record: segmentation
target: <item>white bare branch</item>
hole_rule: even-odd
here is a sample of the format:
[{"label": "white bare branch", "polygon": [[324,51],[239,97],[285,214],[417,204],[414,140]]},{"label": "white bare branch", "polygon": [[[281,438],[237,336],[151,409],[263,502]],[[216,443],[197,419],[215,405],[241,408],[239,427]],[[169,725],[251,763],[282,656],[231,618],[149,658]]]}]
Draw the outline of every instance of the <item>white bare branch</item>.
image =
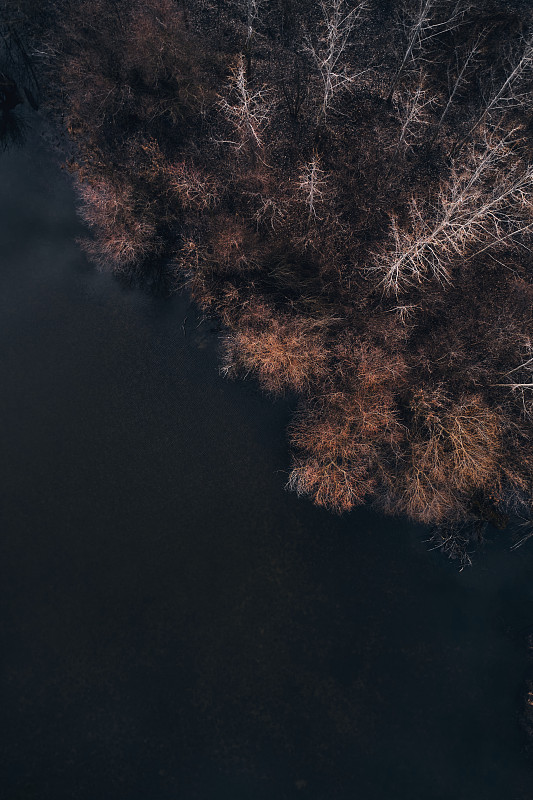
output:
[{"label": "white bare branch", "polygon": [[259,20],[264,0],[243,0],[243,4],[245,5],[247,30],[246,47],[248,50],[249,48]]},{"label": "white bare branch", "polygon": [[170,184],[172,189],[179,197],[185,208],[197,210],[203,210],[215,207],[219,201],[219,193],[216,182],[193,167],[183,162],[179,162],[172,165],[170,169]]},{"label": "white bare branch", "polygon": [[452,8],[449,15],[440,20],[436,14],[438,7],[438,0],[420,0],[419,6],[408,26],[407,35],[407,42],[403,57],[393,77],[389,91],[388,101],[391,101],[398,82],[408,62],[412,60],[417,52],[421,52],[432,38],[457,27],[462,21],[467,9],[462,2],[457,2]]},{"label": "white bare branch", "polygon": [[[465,143],[482,123],[496,113],[501,113],[508,108],[519,106],[531,101],[532,94],[531,85],[531,80],[533,69],[533,35],[525,41],[518,56],[511,60],[509,71],[501,82],[492,88],[489,94],[485,99],[481,111],[459,144],[459,148]],[[523,88],[519,89],[522,83]],[[529,81],[524,80],[529,77]]]},{"label": "white bare branch", "polygon": [[505,375],[509,375],[519,370],[524,368],[529,367],[533,370],[533,357],[531,357],[521,364],[505,373]]},{"label": "white bare branch", "polygon": [[409,148],[419,132],[422,129],[430,123],[430,110],[437,102],[437,97],[429,92],[425,87],[425,76],[421,71],[415,89],[406,91],[395,91],[392,99],[402,125],[395,155],[403,144]]},{"label": "white bare branch", "polygon": [[352,44],[351,35],[357,22],[362,18],[367,7],[367,0],[360,0],[352,10],[348,10],[346,0],[320,0],[320,7],[323,15],[322,28],[322,34],[315,46],[308,37],[306,48],[311,55],[320,75],[323,86],[322,102],[320,115],[323,120],[333,99],[340,91],[354,82],[363,72],[355,73],[351,70],[346,62],[347,53]]},{"label": "white bare branch", "polygon": [[370,269],[382,273],[380,284],[386,292],[398,293],[402,289],[427,277],[432,277],[443,283],[451,282],[450,265],[454,257],[463,256],[472,244],[483,242],[486,249],[502,243],[511,244],[520,236],[533,230],[532,216],[533,200],[533,165],[523,166],[514,158],[513,151],[515,130],[502,137],[487,134],[482,149],[472,148],[465,164],[453,168],[450,178],[441,184],[436,208],[422,207],[416,197],[411,199],[409,211],[410,225],[409,229],[399,228],[395,217],[391,215],[391,231],[395,246],[377,255],[376,263]]},{"label": "white bare branch", "polygon": [[237,64],[232,70],[228,86],[228,98],[220,97],[219,105],[225,115],[239,133],[239,142],[232,142],[238,149],[242,149],[247,142],[259,148],[263,145],[262,135],[271,117],[272,111],[272,104],[265,87],[255,90],[251,89],[246,74],[246,70],[242,54],[238,59]]},{"label": "white bare branch", "polygon": [[286,219],[286,211],[283,202],[278,202],[270,197],[265,197],[259,194],[259,206],[253,217],[256,223],[258,229],[268,223],[271,229],[274,230]]},{"label": "white bare branch", "polygon": [[415,313],[420,307],[415,304],[404,304],[402,305],[398,305],[388,310],[391,313],[395,313],[398,319],[401,324],[405,324],[412,318]]},{"label": "white bare branch", "polygon": [[464,84],[468,79],[470,71],[474,67],[481,48],[481,44],[487,31],[481,31],[474,42],[470,46],[465,55],[461,66],[457,65],[457,70],[455,78],[451,84],[449,96],[438,123],[438,127],[440,128],[452,105],[456,97]]},{"label": "white bare branch", "polygon": [[[533,358],[531,356],[520,364],[503,374],[504,378],[520,372],[523,374],[517,377],[515,381],[505,382],[493,384],[495,386],[510,389],[512,393],[518,393],[521,399],[524,415],[531,418],[533,415],[533,400],[531,390],[533,390]],[[526,342],[526,346],[528,353],[532,352],[529,337]]]},{"label": "white bare branch", "polygon": [[320,166],[319,157],[315,153],[313,159],[303,166],[299,181],[297,185],[299,189],[303,194],[308,211],[309,218],[317,218],[316,205],[323,198],[325,190],[325,175],[324,171]]}]

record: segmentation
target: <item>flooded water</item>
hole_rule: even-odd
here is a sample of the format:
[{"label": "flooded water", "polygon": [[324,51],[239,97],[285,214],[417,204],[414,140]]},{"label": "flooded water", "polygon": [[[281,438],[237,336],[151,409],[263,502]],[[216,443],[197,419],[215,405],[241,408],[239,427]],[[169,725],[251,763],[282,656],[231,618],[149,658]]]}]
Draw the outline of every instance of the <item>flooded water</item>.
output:
[{"label": "flooded water", "polygon": [[284,434],[292,404],[263,398],[252,382],[229,382],[218,376],[215,334],[199,320],[185,297],[155,298],[124,288],[89,265],[75,241],[83,233],[69,181],[38,141],[0,157],[1,513],[2,676],[1,783],[8,800],[265,800],[301,798],[320,800],[531,800],[533,773],[518,720],[526,670],[525,634],[533,624],[533,539],[513,553],[505,534],[494,532],[467,571],[427,548],[427,530],[363,510],[336,518],[284,491],[289,459]]}]

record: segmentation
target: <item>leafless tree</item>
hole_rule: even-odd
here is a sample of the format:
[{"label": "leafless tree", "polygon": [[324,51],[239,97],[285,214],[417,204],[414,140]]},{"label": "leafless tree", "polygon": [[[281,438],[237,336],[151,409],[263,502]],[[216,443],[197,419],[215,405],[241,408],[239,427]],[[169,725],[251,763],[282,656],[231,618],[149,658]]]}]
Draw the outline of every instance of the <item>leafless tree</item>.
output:
[{"label": "leafless tree", "polygon": [[257,229],[268,224],[271,230],[275,230],[279,225],[285,221],[287,215],[283,203],[276,200],[270,197],[261,197],[259,207],[253,216]]},{"label": "leafless tree", "polygon": [[290,81],[284,76],[281,82],[281,88],[288,112],[293,120],[298,121],[302,107],[304,103],[309,95],[309,88],[302,80],[299,57],[295,57],[294,66]]},{"label": "leafless tree", "polygon": [[[295,459],[288,486],[339,512],[369,500],[385,511],[440,526],[438,543],[450,554],[464,557],[475,529],[462,524],[530,509],[533,495],[533,362],[531,253],[533,226],[533,178],[531,130],[527,121],[532,39],[518,37],[515,50],[493,52],[498,33],[506,37],[516,17],[514,0],[492,17],[482,0],[404,0],[404,30],[380,12],[366,20],[365,2],[378,12],[378,0],[279,0],[149,0],[3,0],[11,8],[32,8],[47,18],[41,27],[30,24],[22,39],[38,49],[39,79],[47,90],[46,111],[68,134],[68,168],[80,187],[83,216],[93,235],[86,248],[96,263],[131,280],[171,289],[186,285],[202,311],[222,326],[223,374],[254,374],[267,392],[300,394],[301,406],[288,432]],[[383,67],[360,79],[370,56]],[[384,180],[384,157],[393,164],[395,182]],[[449,152],[470,127],[472,135],[456,154]],[[15,87],[1,80],[0,105]],[[301,17],[308,11],[308,38],[302,37]],[[26,85],[2,63],[22,93]]]},{"label": "leafless tree", "polygon": [[271,116],[272,108],[267,91],[264,87],[255,90],[251,88],[247,75],[243,57],[239,56],[236,66],[232,70],[228,86],[228,96],[220,98],[219,105],[227,119],[233,124],[239,134],[239,141],[230,142],[240,150],[247,143],[251,142],[253,146],[261,148],[263,144],[263,132]]},{"label": "leafless tree", "polygon": [[247,75],[250,79],[252,71],[252,43],[257,30],[258,24],[260,20],[262,8],[265,0],[239,0],[240,4],[244,11],[246,18],[246,37],[243,50],[246,59],[247,69]]},{"label": "leafless tree", "polygon": [[413,304],[404,304],[395,306],[388,311],[391,313],[395,313],[400,323],[406,325],[409,321],[414,315],[416,311],[420,309],[419,305]]},{"label": "leafless tree", "polygon": [[[387,101],[391,102],[398,83],[409,61],[413,59],[416,53],[422,51],[431,39],[458,26],[461,22],[466,11],[465,5],[460,1],[452,6],[450,14],[443,19],[439,18],[436,12],[438,8],[438,0],[420,0],[418,8],[410,23],[407,23],[407,42],[402,59],[393,77],[389,90]],[[406,17],[410,16],[407,11]]]},{"label": "leafless tree", "polygon": [[246,41],[246,48],[249,49],[256,29],[257,24],[260,18],[261,9],[264,4],[264,0],[244,0],[246,15],[247,34]]},{"label": "leafless tree", "polygon": [[323,199],[325,190],[325,174],[320,165],[320,159],[315,152],[311,161],[303,166],[298,184],[298,188],[303,194],[308,211],[309,218],[317,218],[316,205]]},{"label": "leafless tree", "polygon": [[307,39],[307,48],[319,72],[323,87],[320,115],[320,119],[325,119],[329,107],[335,95],[341,90],[352,84],[362,72],[354,73],[346,62],[348,51],[352,45],[351,36],[355,26],[362,17],[367,7],[367,0],[360,0],[354,8],[348,10],[346,0],[320,0],[320,7],[323,15],[322,32],[317,44],[313,44],[310,38]]},{"label": "leafless tree", "polygon": [[395,217],[391,215],[391,229],[394,241],[394,249],[381,253],[372,269],[380,271],[383,276],[380,283],[386,292],[397,293],[401,289],[430,275],[442,283],[450,282],[450,261],[455,256],[463,256],[470,245],[480,242],[484,245],[481,251],[502,243],[510,244],[520,236],[532,230],[531,207],[533,200],[533,165],[524,166],[513,158],[513,146],[517,134],[514,130],[504,136],[486,134],[482,149],[472,146],[468,161],[455,166],[449,179],[441,184],[437,203],[436,214],[432,216],[430,208],[423,208],[415,197],[411,199],[409,211],[410,229],[399,228]]},{"label": "leafless tree", "polygon": [[529,357],[522,363],[503,374],[504,382],[493,384],[496,386],[510,389],[512,393],[518,394],[521,399],[521,403],[524,416],[531,418],[533,417],[533,399],[532,395],[533,385],[533,357]]},{"label": "leafless tree", "polygon": [[398,502],[409,516],[430,523],[441,523],[452,516],[472,492],[495,483],[498,475],[501,449],[501,430],[498,414],[489,407],[481,395],[463,395],[458,401],[454,401],[446,395],[442,388],[437,386],[430,390],[426,389],[415,390],[410,404],[413,416],[409,439],[410,443],[405,470],[402,477],[404,484],[398,494]]},{"label": "leafless tree", "polygon": [[437,129],[440,128],[452,105],[457,96],[468,79],[470,72],[474,66],[479,55],[481,45],[486,32],[485,29],[479,33],[474,42],[470,44],[464,56],[461,64],[459,64],[459,55],[457,50],[455,54],[456,58],[456,70],[454,79],[450,81],[450,68],[448,68],[448,72],[450,87],[448,99],[446,104],[439,119]]},{"label": "leafless tree", "polygon": [[85,183],[78,181],[77,187],[83,203],[79,213],[95,234],[94,239],[84,243],[84,247],[96,264],[102,269],[111,269],[116,273],[126,274],[147,259],[159,255],[163,249],[163,243],[157,232],[157,220],[136,213],[134,192],[131,186],[126,182],[119,186],[114,186],[104,181]]},{"label": "leafless tree", "polygon": [[171,190],[177,194],[184,208],[201,211],[207,209],[213,208],[218,204],[220,193],[215,181],[203,174],[193,166],[179,161],[168,168],[168,176]]},{"label": "leafless tree", "polygon": [[510,60],[510,66],[508,71],[501,82],[491,86],[491,90],[485,98],[480,112],[471,125],[468,131],[455,148],[455,153],[471,138],[473,133],[488,119],[495,114],[500,114],[512,107],[516,107],[530,102],[532,97],[531,80],[527,81],[527,77],[531,78],[533,67],[533,35],[522,43],[522,47],[518,56]]},{"label": "leafless tree", "polygon": [[410,148],[413,138],[417,138],[418,132],[430,123],[429,113],[438,100],[427,88],[424,73],[420,70],[415,88],[403,91],[395,91],[393,98],[393,102],[396,107],[398,115],[402,124],[399,139],[392,160],[393,162],[402,145]]},{"label": "leafless tree", "polygon": [[262,304],[254,305],[249,304],[238,329],[226,334],[222,341],[224,352],[221,373],[226,376],[256,374],[265,390],[278,395],[288,389],[294,391],[306,391],[312,383],[323,378],[327,370],[328,354],[325,342],[328,321],[279,314]]}]

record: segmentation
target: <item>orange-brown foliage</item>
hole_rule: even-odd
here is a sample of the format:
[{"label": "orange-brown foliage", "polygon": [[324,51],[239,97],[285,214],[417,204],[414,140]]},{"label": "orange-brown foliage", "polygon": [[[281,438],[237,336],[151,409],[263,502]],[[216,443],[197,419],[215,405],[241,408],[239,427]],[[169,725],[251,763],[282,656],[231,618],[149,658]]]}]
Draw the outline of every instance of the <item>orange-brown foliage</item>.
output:
[{"label": "orange-brown foliage", "polygon": [[327,376],[328,359],[325,326],[319,322],[283,314],[277,314],[259,301],[255,301],[241,314],[237,328],[223,337],[224,350],[223,371],[227,374],[255,374],[265,390],[276,394],[286,390],[304,392]]},{"label": "orange-brown foliage", "polygon": [[302,494],[309,494],[317,502],[341,513],[372,497],[381,482],[388,480],[404,435],[392,394],[384,388],[379,392],[359,387],[349,392],[337,392],[311,401],[302,408],[289,429],[290,440],[297,453],[294,467],[289,480],[289,486]]},{"label": "orange-brown foliage", "polygon": [[420,390],[414,394],[411,403],[413,421],[409,431],[409,447],[407,459],[391,505],[415,519],[433,523],[463,515],[467,510],[469,500],[481,492],[488,496],[497,495],[500,486],[501,430],[498,414],[489,409],[480,395],[465,395],[455,402],[450,401],[441,390],[429,392]]},{"label": "orange-brown foliage", "polygon": [[85,249],[101,268],[108,268],[111,264],[115,272],[130,270],[149,257],[157,256],[163,248],[163,242],[157,234],[156,224],[137,212],[133,188],[126,183],[116,186],[101,180],[90,183],[79,183],[78,187],[83,203],[80,212],[90,228],[97,231],[96,239],[84,243]]}]

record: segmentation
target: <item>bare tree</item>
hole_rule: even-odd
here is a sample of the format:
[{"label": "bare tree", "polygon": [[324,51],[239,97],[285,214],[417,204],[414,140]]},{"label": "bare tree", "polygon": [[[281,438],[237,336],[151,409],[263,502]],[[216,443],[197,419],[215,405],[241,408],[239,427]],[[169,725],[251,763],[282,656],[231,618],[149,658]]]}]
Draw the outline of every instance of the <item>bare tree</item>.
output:
[{"label": "bare tree", "polygon": [[413,421],[410,433],[410,445],[402,478],[404,483],[398,497],[399,506],[411,517],[429,523],[439,523],[451,518],[453,514],[472,493],[497,482],[502,439],[498,414],[491,409],[480,395],[464,395],[454,403],[443,391],[441,386],[432,390],[422,389],[415,391],[411,402]]},{"label": "bare tree", "polygon": [[351,71],[346,61],[348,51],[352,44],[351,35],[357,22],[362,18],[367,6],[367,0],[360,0],[353,9],[347,10],[346,0],[320,0],[320,7],[323,15],[322,28],[322,33],[315,46],[308,37],[307,44],[307,49],[311,55],[320,75],[323,86],[322,100],[320,114],[320,119],[325,119],[329,107],[335,95],[341,90],[353,83],[363,72],[355,73]]},{"label": "bare tree", "polygon": [[325,190],[325,174],[320,165],[320,159],[315,152],[311,161],[307,163],[303,166],[299,181],[297,185],[299,189],[303,194],[308,211],[309,219],[317,217],[316,206],[323,199]]},{"label": "bare tree", "polygon": [[[465,54],[461,65],[459,67],[459,56],[456,50],[456,72],[454,80],[449,80],[450,86],[449,96],[438,122],[437,131],[441,126],[451,107],[455,99],[468,79],[470,71],[473,67],[479,55],[481,44],[487,31],[481,31],[478,35],[475,40],[468,48]],[[448,75],[450,79],[450,68],[448,68]]]},{"label": "bare tree", "polygon": [[442,283],[450,282],[450,261],[455,256],[463,256],[472,244],[479,242],[484,244],[482,251],[501,243],[510,244],[519,237],[533,229],[531,221],[531,205],[533,201],[533,165],[524,166],[513,157],[515,129],[505,136],[487,135],[480,151],[473,146],[467,163],[454,166],[450,179],[441,184],[435,217],[430,215],[431,209],[423,208],[415,197],[411,199],[409,210],[410,229],[399,228],[395,217],[391,215],[391,227],[395,249],[381,253],[372,269],[384,274],[380,283],[386,292],[397,292],[401,289],[430,275]]},{"label": "bare tree", "polygon": [[523,47],[518,57],[511,61],[510,70],[499,84],[493,85],[492,89],[484,101],[480,112],[465,135],[454,149],[456,153],[467,142],[482,123],[496,113],[501,113],[511,107],[516,107],[524,104],[531,100],[531,80],[520,90],[520,85],[528,75],[530,79],[533,68],[533,35],[523,43]]},{"label": "bare tree", "polygon": [[363,502],[375,493],[381,471],[375,467],[380,461],[380,454],[393,451],[404,435],[397,421],[397,411],[393,396],[381,385],[381,391],[369,390],[368,386],[343,392],[326,392],[314,396],[302,405],[289,429],[290,440],[297,452],[286,487],[302,495],[310,495],[316,503],[342,513]]},{"label": "bare tree", "polygon": [[219,202],[219,193],[217,183],[208,176],[203,174],[193,166],[184,162],[177,162],[167,167],[167,172],[171,189],[179,198],[184,208],[199,211],[214,208]]},{"label": "bare tree", "polygon": [[222,341],[224,352],[221,373],[227,376],[257,374],[261,384],[267,391],[278,395],[288,389],[294,391],[307,391],[310,385],[325,376],[328,362],[328,352],[324,342],[328,321],[312,319],[278,313],[261,302],[248,305],[238,329],[226,334]]},{"label": "bare tree", "polygon": [[497,383],[492,385],[499,387],[510,389],[513,394],[518,394],[521,400],[522,409],[525,417],[533,418],[533,398],[532,394],[533,386],[533,357],[530,357],[522,363],[502,375],[508,382]]},{"label": "bare tree", "polygon": [[94,232],[94,239],[84,243],[84,248],[100,269],[111,269],[116,273],[127,273],[142,264],[146,259],[155,257],[163,251],[163,243],[157,232],[157,221],[148,214],[142,215],[137,212],[133,187],[126,181],[119,185],[114,185],[103,180],[93,181],[91,183],[78,181],[77,188],[83,202],[80,212],[83,219]]},{"label": "bare tree", "polygon": [[430,117],[428,113],[437,102],[437,97],[427,89],[424,73],[420,71],[415,88],[404,91],[395,91],[393,98],[401,124],[400,136],[392,160],[393,162],[402,145],[410,148],[413,138],[417,137],[418,132],[430,123]]},{"label": "bare tree", "polygon": [[[79,182],[83,216],[93,235],[86,248],[98,264],[132,280],[168,289],[186,285],[203,313],[218,321],[222,330],[223,374],[255,375],[267,392],[301,394],[300,409],[288,431],[295,458],[288,486],[339,512],[370,500],[384,510],[440,526],[438,544],[449,553],[467,559],[471,528],[461,528],[463,521],[497,519],[498,511],[531,511],[533,494],[533,287],[530,252],[533,247],[533,153],[527,106],[531,60],[529,33],[495,58],[494,43],[518,19],[509,1],[493,16],[481,0],[397,0],[388,6],[405,6],[404,29],[395,28],[377,2],[366,1],[378,13],[367,21],[362,0],[287,0],[150,0],[51,0],[40,4],[46,23],[29,25],[22,39],[33,59],[38,46],[39,76],[47,90],[47,115],[69,131],[68,169]],[[24,97],[25,84],[1,62],[0,105],[16,100],[12,79]],[[356,71],[369,67],[368,54],[384,67],[359,79]],[[35,0],[3,0],[11,8],[38,8]],[[473,133],[455,157],[450,151],[470,126]],[[393,162],[394,183],[384,181],[384,159]],[[301,18],[309,10],[308,37],[302,39]],[[12,52],[23,66],[23,54],[13,45]]]},{"label": "bare tree", "polygon": [[408,62],[413,59],[417,51],[422,51],[431,39],[458,26],[462,20],[466,11],[462,2],[457,2],[453,7],[450,14],[443,19],[439,19],[436,13],[438,6],[438,0],[420,0],[418,8],[411,23],[407,25],[407,42],[402,59],[393,77],[389,90],[387,101],[391,102],[395,90]]},{"label": "bare tree", "polygon": [[268,224],[271,230],[275,230],[278,226],[286,220],[287,214],[283,201],[279,201],[270,197],[261,196],[258,209],[253,216],[257,229]]},{"label": "bare tree", "polygon": [[238,142],[230,142],[240,150],[247,142],[260,149],[263,144],[263,132],[271,116],[272,107],[265,88],[253,90],[247,77],[243,57],[239,56],[236,66],[232,70],[228,87],[228,97],[220,97],[219,105],[225,115],[238,131],[240,139]]},{"label": "bare tree", "polygon": [[407,324],[412,318],[417,310],[420,310],[420,306],[413,304],[403,304],[392,307],[389,310],[390,313],[395,313],[399,322],[403,325]]},{"label": "bare tree", "polygon": [[249,48],[254,35],[257,24],[260,18],[261,7],[263,6],[265,0],[245,0],[246,20],[247,27],[246,48]]},{"label": "bare tree", "polygon": [[246,58],[247,68],[247,75],[251,78],[252,66],[252,44],[260,18],[262,7],[264,4],[264,0],[240,0],[240,4],[244,7],[244,11],[246,16],[246,38],[244,48],[244,54]]}]

